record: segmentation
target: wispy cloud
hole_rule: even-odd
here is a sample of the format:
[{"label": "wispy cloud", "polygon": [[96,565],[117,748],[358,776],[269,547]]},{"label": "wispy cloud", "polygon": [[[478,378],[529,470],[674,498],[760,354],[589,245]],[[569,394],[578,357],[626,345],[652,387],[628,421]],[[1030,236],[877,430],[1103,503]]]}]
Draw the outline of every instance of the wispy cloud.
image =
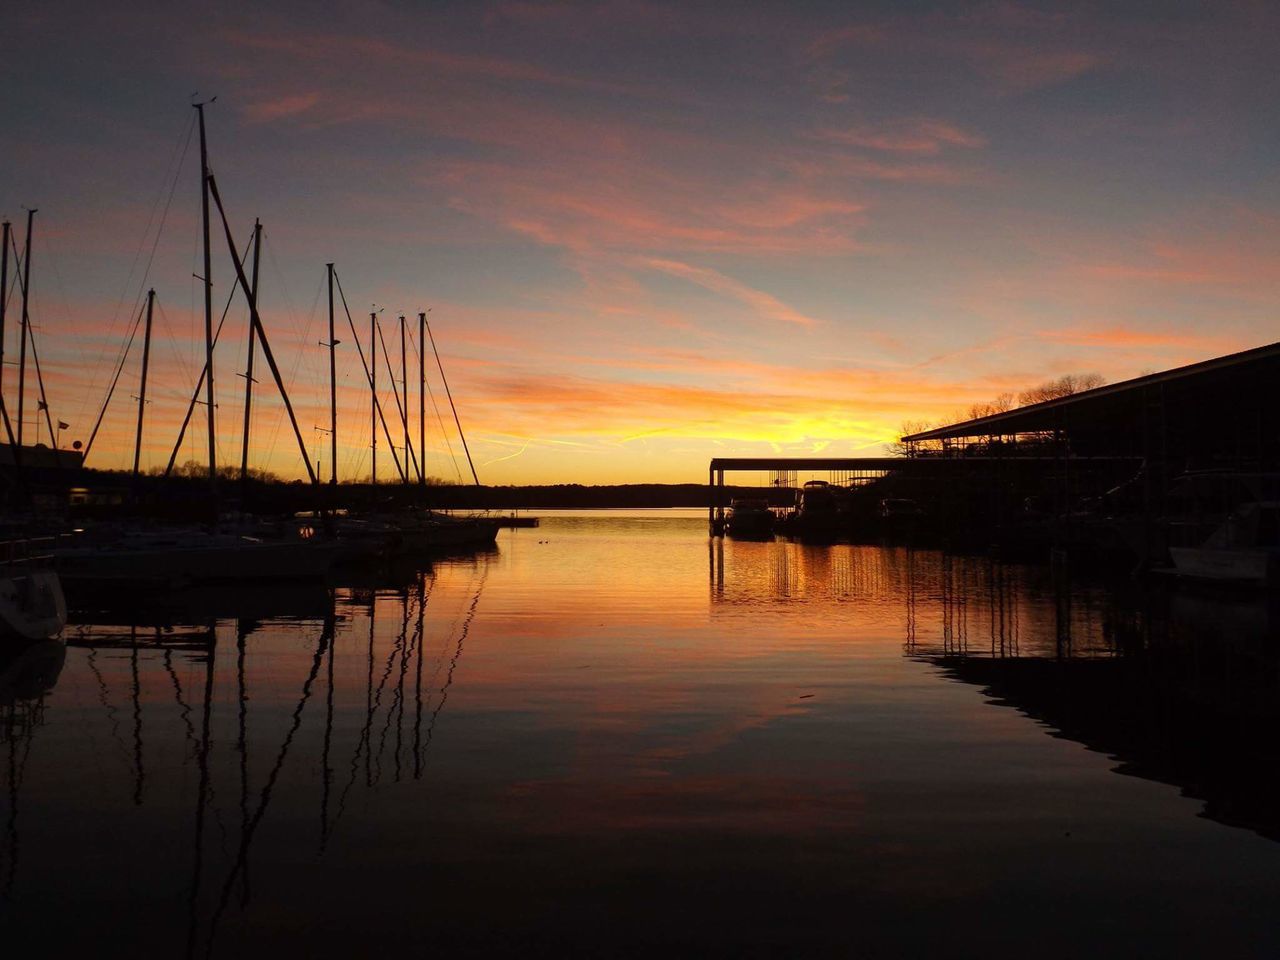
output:
[{"label": "wispy cloud", "polygon": [[902,119],[878,124],[862,124],[838,128],[829,128],[818,131],[815,135],[819,138],[837,143],[891,153],[933,156],[950,147],[976,149],[986,145],[986,140],[981,136],[944,121],[928,119]]},{"label": "wispy cloud", "polygon": [[1141,348],[1161,350],[1174,350],[1189,354],[1199,353],[1207,356],[1236,349],[1240,346],[1238,339],[1228,335],[1195,333],[1171,330],[1146,330],[1115,325],[1111,326],[1092,326],[1042,331],[1039,336],[1053,342],[1097,348]]},{"label": "wispy cloud", "polygon": [[864,205],[846,197],[832,196],[799,179],[779,193],[776,181],[771,190],[762,182],[741,178],[714,180],[665,168],[640,155],[577,163],[571,172],[553,166],[476,162],[454,162],[441,175],[450,189],[455,208],[499,223],[536,241],[590,257],[603,252],[682,251],[828,255],[855,250]]},{"label": "wispy cloud", "polygon": [[722,294],[745,303],[764,317],[804,327],[816,326],[816,320],[801,313],[771,295],[709,268],[698,267],[669,259],[649,258],[642,262],[647,267],[688,280],[714,292]]},{"label": "wispy cloud", "polygon": [[1098,68],[1105,60],[1104,53],[1081,42],[1067,14],[1042,13],[1014,4],[987,4],[968,11],[902,15],[828,29],[810,41],[806,55],[822,68],[815,73],[826,100],[846,97],[850,76],[831,67],[853,52],[930,62],[929,74],[943,74],[946,63],[962,65],[969,73],[1009,93],[1025,92],[1066,82]]},{"label": "wispy cloud", "polygon": [[286,34],[271,34],[233,30],[225,33],[223,38],[234,46],[320,65],[325,72],[350,78],[353,62],[363,62],[376,69],[416,67],[442,74],[467,76],[491,81],[536,83],[557,86],[593,88],[613,93],[624,92],[626,87],[590,77],[547,68],[522,60],[446,50],[378,37],[322,32],[290,32]]},{"label": "wispy cloud", "polygon": [[244,114],[251,123],[262,123],[299,115],[309,111],[319,100],[319,93],[311,93],[288,95],[249,104],[244,108]]}]

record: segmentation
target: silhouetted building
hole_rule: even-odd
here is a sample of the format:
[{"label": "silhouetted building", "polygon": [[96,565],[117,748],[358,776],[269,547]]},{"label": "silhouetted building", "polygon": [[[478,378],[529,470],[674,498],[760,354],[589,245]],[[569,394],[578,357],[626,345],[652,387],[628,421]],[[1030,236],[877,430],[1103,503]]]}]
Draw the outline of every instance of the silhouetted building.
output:
[{"label": "silhouetted building", "polygon": [[1276,384],[1280,382],[1280,342],[1260,347],[1030,405],[905,436],[902,441],[917,455],[932,453],[962,455],[968,452],[1006,455],[1043,454],[1048,447],[1068,458],[1136,457],[1161,466],[1169,477],[1190,470],[1217,468],[1272,470],[1280,468],[1280,404],[1276,404]]}]

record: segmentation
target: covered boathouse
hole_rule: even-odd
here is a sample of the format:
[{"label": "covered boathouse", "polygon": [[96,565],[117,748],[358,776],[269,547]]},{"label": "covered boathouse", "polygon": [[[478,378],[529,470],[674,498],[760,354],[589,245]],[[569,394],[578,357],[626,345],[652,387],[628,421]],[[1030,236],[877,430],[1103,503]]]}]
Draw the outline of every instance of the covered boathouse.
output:
[{"label": "covered boathouse", "polygon": [[1035,497],[1026,496],[1032,489],[1021,484],[1022,503],[1012,503],[1006,486],[1001,517],[1025,527],[1027,514],[1040,510],[1087,530],[1104,521],[1113,527],[1126,521],[1140,521],[1146,546],[1139,553],[1160,555],[1171,522],[1208,529],[1242,502],[1280,499],[1280,343],[1274,343],[999,413],[911,434],[901,438],[909,457],[962,462],[973,457],[1022,464],[1027,457],[1045,465]]},{"label": "covered boathouse", "polygon": [[1267,345],[1013,409],[904,436],[902,440],[910,456],[947,455],[1043,455],[1048,447],[1064,457],[1138,457],[1168,477],[1195,470],[1220,469],[1280,470],[1280,342]]},{"label": "covered boathouse", "polygon": [[[1140,526],[1143,554],[1159,553],[1164,520],[1191,512],[1207,520],[1247,500],[1280,500],[1280,342],[977,418],[942,426],[901,437],[905,456],[873,458],[718,458],[711,460],[709,518],[713,534],[723,530],[725,472],[767,470],[794,478],[797,470],[826,471],[848,492],[846,518],[851,534],[876,533],[875,508],[884,498],[909,498],[919,503],[935,535],[949,541],[1033,540],[1050,530],[1056,543],[1074,527],[1092,541],[1100,527]],[[1139,538],[1125,536],[1131,550]]]}]

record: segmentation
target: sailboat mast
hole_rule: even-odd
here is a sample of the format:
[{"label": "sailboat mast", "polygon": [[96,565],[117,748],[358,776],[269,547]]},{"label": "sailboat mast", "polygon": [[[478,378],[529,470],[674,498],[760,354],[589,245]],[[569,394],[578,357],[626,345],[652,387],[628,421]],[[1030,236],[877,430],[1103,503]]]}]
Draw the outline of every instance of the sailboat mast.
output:
[{"label": "sailboat mast", "polygon": [[5,324],[9,289],[8,282],[9,251],[11,240],[11,222],[5,219],[2,224],[3,240],[3,249],[0,253],[0,393],[2,393]]},{"label": "sailboat mast", "polygon": [[401,314],[399,318],[401,355],[401,381],[404,392],[402,411],[402,419],[405,454],[406,458],[405,483],[410,481],[408,462],[410,446],[409,419],[409,403],[407,381],[406,323],[405,316]]},{"label": "sailboat mast", "polygon": [[148,290],[140,387],[138,399],[138,411],[132,479],[136,488],[140,467],[140,455],[143,432],[149,362],[155,292],[153,288]]},{"label": "sailboat mast", "polygon": [[17,415],[17,445],[22,446],[24,423],[25,384],[26,352],[29,321],[30,264],[32,248],[32,234],[35,209],[28,210],[26,239],[24,244],[21,319],[21,329]]},{"label": "sailboat mast", "polygon": [[209,172],[204,108],[204,102],[194,105],[198,112],[201,162],[201,193],[205,330],[206,364],[206,394],[208,437],[208,461],[210,488],[216,492],[216,434],[214,397],[213,335],[209,191]]},{"label": "sailboat mast", "polygon": [[419,365],[419,485],[424,487],[426,482],[425,419],[425,340],[424,332],[425,326],[425,312],[419,312],[419,341],[418,345]]},{"label": "sailboat mast", "polygon": [[372,484],[376,485],[377,481],[377,415],[378,411],[377,398],[377,368],[376,361],[377,345],[376,312],[370,312],[370,318],[371,324],[370,328],[371,350],[370,380],[372,400],[371,421],[372,466],[371,473]]},{"label": "sailboat mast", "polygon": [[328,285],[328,308],[329,334],[328,338],[330,385],[330,396],[331,484],[337,485],[337,446],[336,385],[336,362],[335,349],[338,342],[335,338],[334,289],[334,263],[327,263]]},{"label": "sailboat mast", "polygon": [[[251,412],[254,365],[256,349],[256,327],[250,318],[249,328],[248,355],[245,375],[245,399],[242,432],[242,452],[240,472],[242,507],[247,484],[248,457],[251,427]],[[261,239],[261,222],[256,217],[253,238],[254,255],[252,267],[251,282],[252,297],[257,301]]]},{"label": "sailboat mast", "polygon": [[292,428],[309,481],[314,485],[319,481],[313,468],[283,379],[271,349],[258,311],[256,294],[245,273],[243,263],[237,252],[217,186],[215,178],[210,174],[209,186],[212,197],[218,207],[228,250],[231,256],[238,285],[249,301],[251,323],[256,327],[263,354],[271,373]]}]

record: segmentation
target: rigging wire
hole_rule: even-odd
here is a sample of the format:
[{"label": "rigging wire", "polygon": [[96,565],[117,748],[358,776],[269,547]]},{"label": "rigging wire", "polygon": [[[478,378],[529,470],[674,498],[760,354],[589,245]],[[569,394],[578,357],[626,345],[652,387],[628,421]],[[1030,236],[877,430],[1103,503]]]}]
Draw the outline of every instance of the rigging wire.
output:
[{"label": "rigging wire", "polygon": [[[207,364],[201,364],[201,371],[171,455],[165,473],[167,477],[172,470],[175,460],[184,438],[205,377],[208,371]],[[216,346],[229,312],[230,307],[238,290],[238,285],[233,284],[213,337],[213,345]],[[247,255],[253,241],[252,231],[246,244],[245,253],[241,256],[242,261]]]},{"label": "rigging wire", "polygon": [[45,389],[33,330],[28,329],[28,339],[30,344],[36,372],[39,397],[37,416],[37,424],[39,410],[43,410],[51,437],[50,438],[56,449],[56,435],[54,431],[53,422]]},{"label": "rigging wire", "polygon": [[[190,382],[194,376],[190,358],[182,352],[182,346],[188,343],[190,338],[180,338],[176,323],[170,320],[161,300],[157,297],[157,306],[166,328],[166,333],[164,341],[172,356],[175,365],[179,370],[182,376],[182,382]],[[186,396],[185,388],[181,390],[175,387],[167,388],[157,384],[158,389],[166,389],[171,396],[177,398]]]},{"label": "rigging wire", "polygon": [[475,484],[480,485],[473,462],[471,458],[460,422],[443,369],[442,363],[432,335],[429,323],[424,323],[442,379],[460,437]]},{"label": "rigging wire", "polygon": [[[383,356],[388,372],[397,409],[403,423],[407,423],[407,384],[405,388],[405,405],[401,404],[400,395],[396,388],[396,374],[391,365],[390,352],[387,347],[382,328],[380,322],[375,322],[375,327],[383,349]],[[412,459],[414,467],[418,468],[417,458],[415,454],[411,439],[405,449],[405,463],[407,472],[410,459]]]},{"label": "rigging wire", "polygon": [[10,239],[15,258],[14,271],[14,275],[9,287],[8,291],[5,292],[5,312],[7,317],[9,311],[12,294],[17,288],[22,275],[22,259],[17,250],[16,243],[16,231],[10,230]]},{"label": "rigging wire", "polygon": [[283,379],[266,335],[265,328],[258,313],[256,292],[251,291],[243,270],[242,258],[237,257],[229,223],[215,178],[211,174],[208,180],[209,192],[216,205],[230,253],[233,258],[237,280],[249,299],[251,324],[257,333],[266,360],[279,394],[289,418],[309,480],[313,485],[318,483],[318,478],[314,470]]},{"label": "rigging wire", "polygon": [[[58,309],[64,322],[69,325],[70,312],[68,308],[65,287],[59,267],[55,248],[45,239],[43,243],[44,251],[54,277],[54,286],[58,303]],[[53,431],[53,424],[43,380],[42,371],[37,351],[34,330],[28,330],[34,360],[41,403],[46,414],[46,421],[51,434],[51,441],[56,446],[56,435]]]},{"label": "rigging wire", "polygon": [[438,423],[456,473],[460,485],[463,481],[460,465],[447,430],[435,395],[428,381],[424,380],[435,414]]},{"label": "rigging wire", "polygon": [[[21,269],[20,257],[18,257],[19,262],[15,264],[14,276],[7,289],[4,293],[5,305],[5,313],[8,314],[13,291],[16,289]],[[15,231],[11,230],[9,233],[12,241]],[[16,241],[15,243],[15,254],[16,252]]]},{"label": "rigging wire", "polygon": [[[462,471],[458,464],[458,458],[453,452],[453,445],[449,440],[449,436],[444,429],[444,420],[440,413],[439,404],[435,402],[435,391],[426,377],[426,373],[424,361],[426,357],[425,353],[420,350],[410,337],[410,345],[413,349],[413,356],[422,368],[422,388],[426,388],[426,396],[430,397],[431,405],[435,411],[435,420],[440,426],[440,436],[443,436],[445,445],[449,450],[449,457],[453,462],[453,472],[458,476],[458,483],[462,483]],[[422,475],[426,476],[426,453],[425,448],[422,452]],[[422,445],[426,445],[425,439]]]},{"label": "rigging wire", "polygon": [[92,448],[108,406],[116,387],[131,347],[143,318],[141,309],[134,323],[133,328],[122,352],[103,404],[85,447],[82,457],[82,465],[87,459]]},{"label": "rigging wire", "polygon": [[[425,377],[424,371],[423,385],[431,402],[443,438],[450,456],[455,472],[460,484],[463,482],[460,466],[446,428],[433,390],[429,382]],[[410,343],[413,348],[414,357],[421,362],[425,357],[425,353],[420,353],[418,344],[414,343],[410,337]],[[424,476],[426,469],[426,451],[422,450],[421,454],[423,462],[422,467]]]},{"label": "rigging wire", "polygon": [[[334,276],[353,337],[362,366],[366,375],[366,381],[372,389],[373,382],[369,367],[365,360],[364,354],[354,324],[336,268]],[[378,418],[382,425],[397,470],[403,481],[407,475],[400,468],[399,461],[395,453],[395,449],[379,402],[376,393],[373,393],[373,402]]]},{"label": "rigging wire", "polygon": [[[293,351],[294,357],[293,365],[288,378],[288,386],[293,387],[297,382],[298,369],[301,365],[304,354],[310,354],[305,348],[309,343],[317,309],[324,284],[323,274],[317,286],[305,327],[302,331],[299,347]],[[286,316],[292,321],[295,335],[298,335],[297,315],[285,281],[284,275],[274,255],[273,247],[268,244],[265,249],[269,260],[279,282]],[[284,419],[277,410],[277,416],[272,434],[268,444],[265,460],[269,462],[273,458]],[[314,357],[310,371],[315,374]],[[261,309],[259,315],[261,320]]]},{"label": "rigging wire", "polygon": [[[25,337],[31,346],[32,356],[36,371],[39,397],[36,419],[38,429],[39,412],[43,411],[46,416],[46,422],[53,442],[55,438],[52,419],[49,409],[37,352],[34,328],[34,324],[30,322],[28,309],[28,321],[25,325]],[[27,287],[24,282],[21,287],[24,296],[30,300],[30,295]],[[11,231],[11,240],[13,235]]]},{"label": "rigging wire", "polygon": [[[169,181],[172,169],[172,177],[159,222],[140,282],[134,305],[134,312],[140,308],[158,247],[175,195],[179,177],[187,155],[195,125],[194,113],[185,133],[175,145],[165,170],[165,180]],[[111,318],[109,338],[114,339],[115,329],[126,292],[154,219],[155,211],[164,193],[162,187],[153,204],[146,227],[140,240],[128,275],[121,289],[120,297]],[[90,380],[89,386],[82,394],[81,405],[76,416],[83,416],[85,406],[97,383],[95,374]],[[181,144],[181,153],[174,166],[174,157],[179,153],[177,144]],[[95,371],[100,365],[96,363],[91,366]]]},{"label": "rigging wire", "polygon": [[[167,201],[171,202],[177,183],[177,175],[184,161],[196,123],[196,117],[192,113],[184,135],[181,133],[174,145],[166,164],[164,176],[148,215],[148,220],[143,232],[139,239],[129,271],[121,288],[117,303],[112,313],[111,322],[113,329],[118,318],[143,249],[155,218],[156,211],[165,195],[163,184],[172,180]],[[181,147],[181,156],[178,160],[178,168],[174,169],[174,159],[178,154]],[[153,241],[152,256],[157,247]],[[143,285],[146,283],[144,274]],[[166,201],[166,214],[168,205]]]},{"label": "rigging wire", "polygon": [[[367,422],[363,416],[358,419],[359,427],[353,430],[344,425],[340,431],[340,437],[347,438],[340,443],[340,472],[342,476],[359,477],[364,464],[364,458],[367,453]],[[360,388],[352,386],[352,371],[355,366],[357,358],[353,352],[345,351],[338,362],[340,377],[339,389],[345,393],[348,389],[355,390]]]}]

